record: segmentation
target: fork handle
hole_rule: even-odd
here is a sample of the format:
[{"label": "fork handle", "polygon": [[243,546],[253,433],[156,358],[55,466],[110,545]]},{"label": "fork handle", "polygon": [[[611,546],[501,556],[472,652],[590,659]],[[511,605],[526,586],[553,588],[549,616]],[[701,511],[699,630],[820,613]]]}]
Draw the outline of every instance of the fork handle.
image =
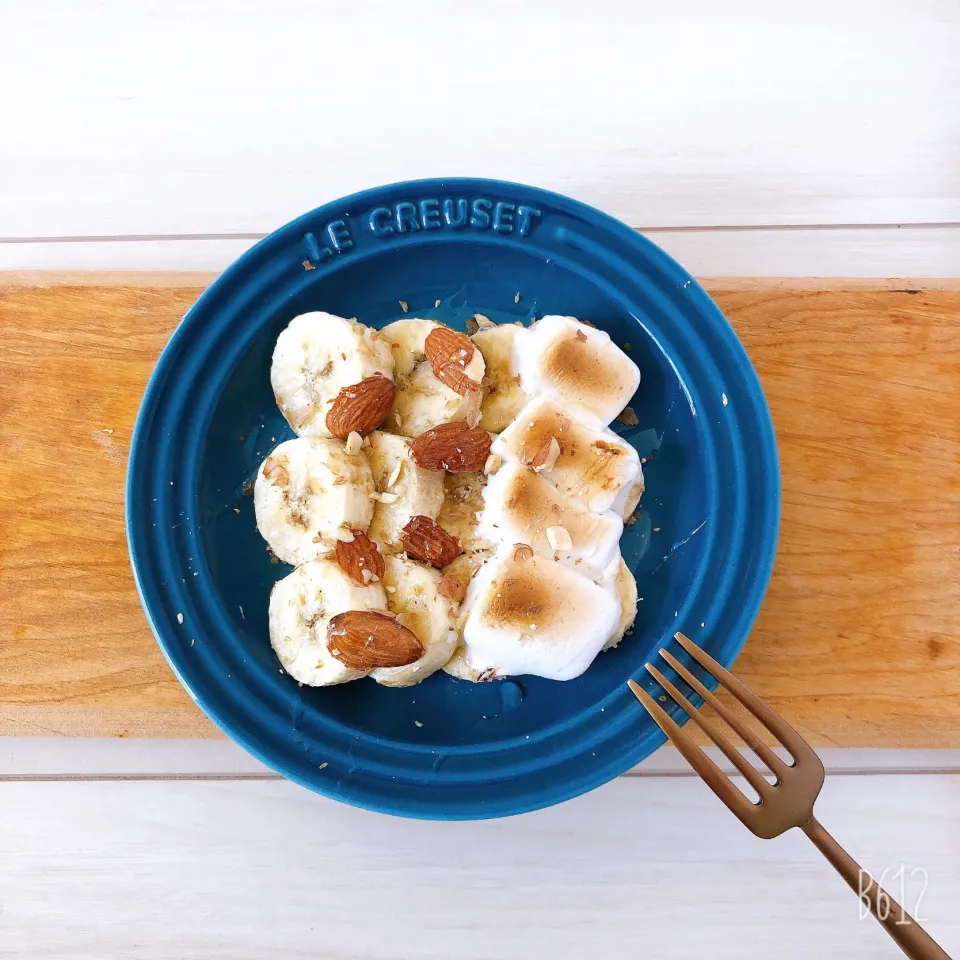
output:
[{"label": "fork handle", "polygon": [[[915,960],[950,960],[949,956],[899,904],[875,883],[872,879],[815,818],[811,818],[800,827],[870,910],[873,915],[907,956]],[[864,878],[870,881],[864,890]]]}]

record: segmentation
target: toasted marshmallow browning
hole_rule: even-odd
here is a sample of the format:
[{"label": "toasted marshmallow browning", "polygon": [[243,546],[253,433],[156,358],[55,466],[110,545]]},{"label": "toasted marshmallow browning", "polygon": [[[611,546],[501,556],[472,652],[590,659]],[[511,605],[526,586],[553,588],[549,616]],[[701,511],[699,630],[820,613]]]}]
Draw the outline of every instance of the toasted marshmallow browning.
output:
[{"label": "toasted marshmallow browning", "polygon": [[561,494],[548,480],[530,468],[518,463],[510,463],[502,467],[488,482],[483,492],[484,506],[478,528],[481,535],[492,541],[529,545],[536,554],[552,560],[556,555],[566,566],[579,567],[582,575],[598,575],[617,553],[624,523],[612,513],[596,514],[583,510]]},{"label": "toasted marshmallow browning", "polygon": [[[561,450],[552,467],[541,469],[540,474],[555,485],[561,496],[585,509],[599,513],[618,505],[621,518],[630,515],[643,488],[642,471],[638,454],[634,448],[610,431],[569,413],[552,398],[537,398],[524,406],[513,422],[493,443],[491,451],[506,461],[534,464],[539,452],[549,449],[551,439],[556,439]],[[623,512],[632,500],[628,514]]]},{"label": "toasted marshmallow browning", "polygon": [[619,603],[610,591],[550,559],[516,550],[513,545],[505,545],[495,558],[479,570],[470,587],[467,600],[469,612],[463,631],[463,654],[473,671],[492,671],[499,676],[529,674],[556,680],[569,680],[582,674],[617,628],[621,612]]},{"label": "toasted marshmallow browning", "polygon": [[520,385],[527,394],[551,396],[567,408],[585,412],[597,418],[604,426],[609,425],[629,402],[640,382],[640,372],[636,365],[610,338],[607,333],[580,323],[572,317],[546,316],[518,334],[513,341],[513,365],[520,377]]},{"label": "toasted marshmallow browning", "polygon": [[330,619],[340,613],[353,610],[382,610],[386,608],[385,592],[382,585],[375,582],[363,587],[342,571],[335,560],[325,557],[302,565],[274,586],[269,602],[269,628],[271,645],[285,670],[300,683],[312,686],[323,686],[341,683],[366,676],[367,672],[348,668],[332,655],[328,647],[327,630]]}]

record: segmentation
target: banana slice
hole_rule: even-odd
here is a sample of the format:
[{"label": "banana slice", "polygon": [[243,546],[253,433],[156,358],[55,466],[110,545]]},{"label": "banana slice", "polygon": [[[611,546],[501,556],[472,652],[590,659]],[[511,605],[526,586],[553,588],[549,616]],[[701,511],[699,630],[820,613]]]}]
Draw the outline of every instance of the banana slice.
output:
[{"label": "banana slice", "polygon": [[266,459],[258,471],[254,491],[254,505],[258,529],[276,556],[284,562],[299,565],[332,550],[337,539],[349,538],[351,529],[367,530],[373,515],[374,502],[369,495],[375,491],[370,468],[362,454],[348,455],[343,441],[305,436],[281,443]]},{"label": "banana slice", "polygon": [[458,642],[458,635],[453,628],[454,606],[450,600],[440,595],[441,575],[438,571],[402,557],[390,556],[385,559],[385,573],[383,582],[389,611],[398,615],[400,622],[417,636],[424,648],[424,655],[414,663],[399,667],[380,667],[371,671],[372,678],[385,686],[404,687],[418,683],[444,666],[450,658]]},{"label": "banana slice", "polygon": [[520,387],[518,373],[512,364],[513,344],[515,338],[522,328],[512,323],[480,329],[472,338],[482,354],[486,367],[484,382],[484,396],[481,409],[482,415],[480,425],[490,432],[499,433],[508,426],[529,398]]},{"label": "banana slice", "polygon": [[[412,438],[444,422],[462,421],[474,426],[480,421],[481,392],[472,390],[461,396],[438,380],[425,353],[425,342],[428,334],[443,325],[431,320],[410,318],[393,322],[382,329],[381,335],[389,345],[394,360],[394,377],[397,387],[393,408],[385,424],[385,429]],[[479,383],[484,375],[482,354],[477,350],[465,372]]]},{"label": "banana slice", "polygon": [[343,387],[351,386],[377,373],[393,379],[393,358],[388,344],[378,332],[356,322],[322,312],[311,312],[295,317],[277,339],[271,366],[271,380],[277,404],[297,436],[332,437],[326,425],[326,415],[332,402]]},{"label": "banana slice", "polygon": [[513,365],[521,379],[521,385],[526,392],[535,396],[550,396],[565,406],[596,417],[604,426],[608,426],[630,401],[640,383],[640,371],[630,358],[614,343],[606,332],[582,323],[571,317],[545,316],[518,334],[513,342]]},{"label": "banana slice", "polygon": [[613,579],[613,590],[621,605],[621,616],[615,632],[602,648],[604,652],[617,646],[633,623],[636,617],[638,601],[638,592],[635,577],[621,557]]},{"label": "banana slice", "polygon": [[447,532],[458,538],[464,551],[471,552],[487,550],[492,547],[492,542],[478,533],[478,516],[484,507],[483,491],[487,478],[484,474],[476,472],[457,474],[446,474],[443,478],[443,486],[444,494],[443,503],[438,516],[434,518]]},{"label": "banana slice", "polygon": [[352,610],[386,610],[386,596],[382,585],[375,582],[363,587],[344,573],[336,562],[329,558],[321,558],[302,565],[274,586],[269,602],[269,629],[271,645],[286,672],[299,682],[311,686],[323,686],[342,683],[365,676],[369,672],[349,668],[334,657],[327,646],[327,629],[330,619],[337,614]]},{"label": "banana slice", "polygon": [[370,436],[367,451],[373,479],[379,499],[375,501],[373,517],[368,533],[371,539],[376,541],[384,554],[402,552],[403,530],[412,517],[420,515],[436,520],[444,501],[444,482],[442,473],[424,470],[413,461],[409,454],[410,442],[407,438],[375,430]]}]

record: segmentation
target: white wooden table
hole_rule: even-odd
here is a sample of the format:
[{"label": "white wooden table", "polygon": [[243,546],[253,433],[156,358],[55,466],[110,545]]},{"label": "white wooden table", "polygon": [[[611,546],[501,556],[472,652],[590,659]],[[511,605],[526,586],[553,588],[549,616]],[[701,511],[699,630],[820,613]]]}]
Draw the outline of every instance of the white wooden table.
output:
[{"label": "white wooden table", "polygon": [[[953,0],[814,0],[798,5],[690,0],[672,5],[635,0],[493,2],[468,6],[433,0],[342,4],[325,0],[38,3],[0,5],[0,269],[219,269],[280,222],[329,199],[379,182],[452,173],[531,181],[597,205],[646,232],[699,275],[956,277],[960,272],[960,6]],[[810,845],[799,834],[764,843],[747,834],[672,754],[662,752],[635,774],[561,807],[506,821],[457,825],[399,821],[341,807],[276,779],[227,742],[0,740],[0,958],[314,958],[380,960],[555,958],[874,958],[899,954]],[[960,756],[881,752],[829,754],[821,818],[849,849],[902,896],[950,951],[960,956]]]}]

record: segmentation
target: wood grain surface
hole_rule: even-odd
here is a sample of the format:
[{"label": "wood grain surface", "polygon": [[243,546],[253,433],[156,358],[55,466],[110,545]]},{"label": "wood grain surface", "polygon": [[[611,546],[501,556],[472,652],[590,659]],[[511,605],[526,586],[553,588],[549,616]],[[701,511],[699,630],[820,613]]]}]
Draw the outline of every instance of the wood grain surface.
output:
[{"label": "wood grain surface", "polygon": [[[746,345],[764,385],[777,429],[783,476],[783,519],[777,566],[763,610],[735,670],[817,746],[960,747],[960,290],[954,285],[918,288],[901,284],[717,281],[706,284]],[[209,276],[0,276],[0,734],[171,737],[219,737],[172,675],[146,626],[132,582],[123,530],[123,483],[130,432],[145,383],[168,336],[203,288]]]}]

